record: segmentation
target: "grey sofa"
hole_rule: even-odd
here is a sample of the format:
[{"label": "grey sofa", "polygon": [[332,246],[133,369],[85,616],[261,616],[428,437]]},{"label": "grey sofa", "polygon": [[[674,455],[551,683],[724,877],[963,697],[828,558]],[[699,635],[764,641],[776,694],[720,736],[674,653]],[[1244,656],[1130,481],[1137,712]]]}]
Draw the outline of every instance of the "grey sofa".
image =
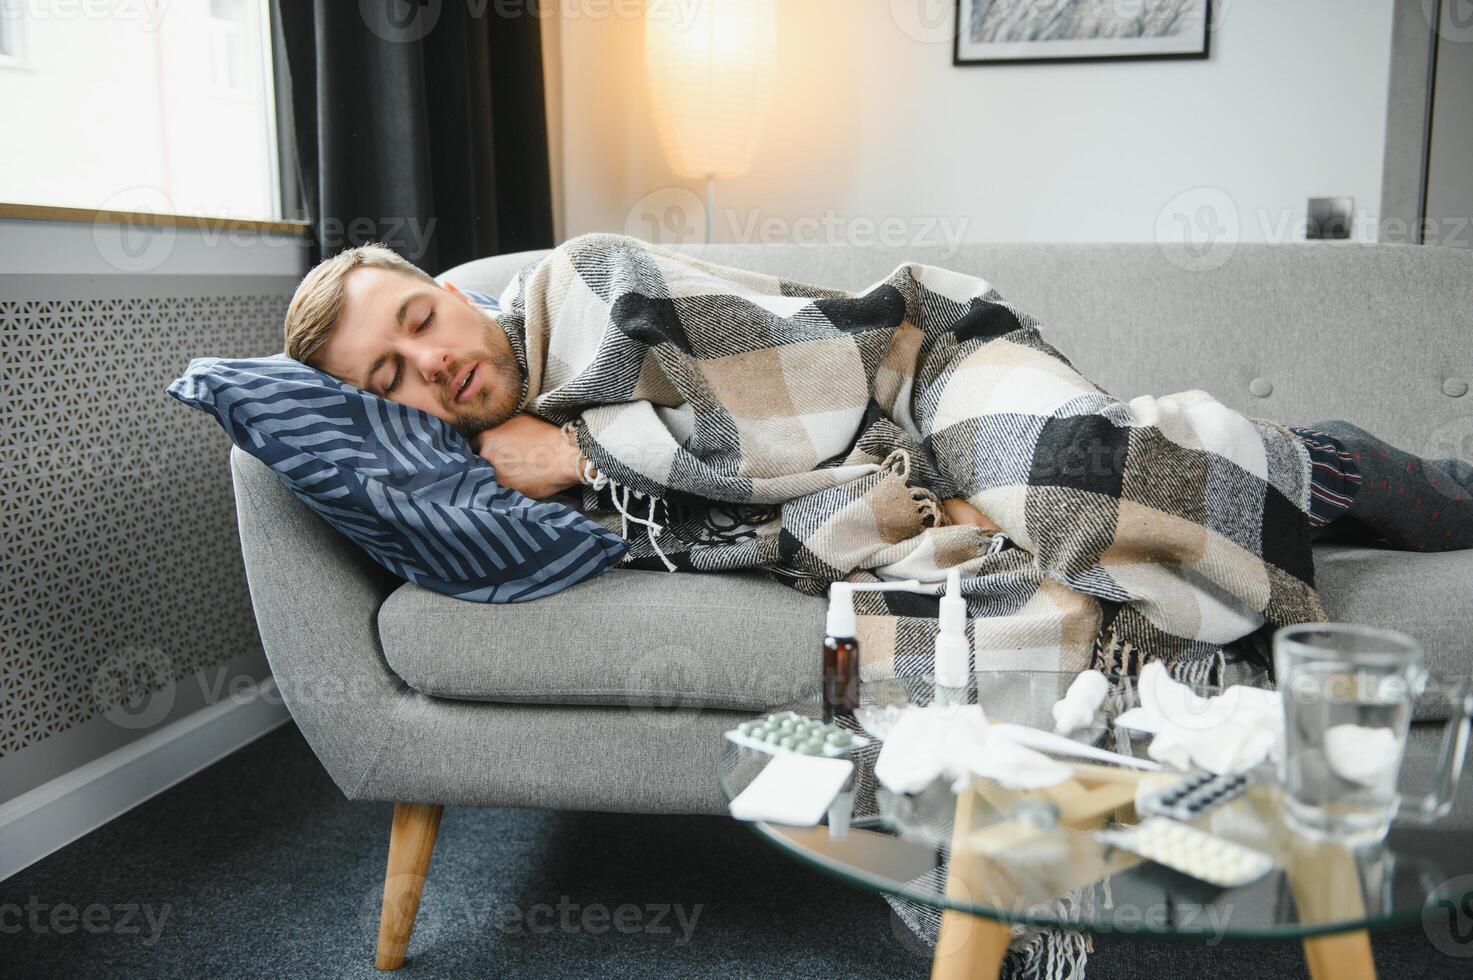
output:
[{"label": "grey sofa", "polygon": [[[715,781],[719,736],[739,711],[759,711],[817,679],[823,603],[756,576],[704,576],[617,570],[535,603],[491,607],[447,598],[391,578],[291,496],[260,463],[236,449],[232,461],[244,560],[264,648],[293,717],[332,778],[348,798],[397,801],[378,957],[381,969],[401,964],[442,805],[531,806],[640,812],[717,812],[725,809]],[[1238,410],[1291,423],[1346,417],[1412,450],[1473,451],[1473,252],[1408,246],[1242,245],[1216,270],[1193,272],[1189,256],[1150,244],[974,245],[949,255],[937,246],[901,249],[747,245],[690,247],[711,260],[835,286],[858,287],[878,280],[903,260],[932,263],[984,276],[1009,299],[1043,319],[1049,338],[1087,374],[1120,396],[1204,388]],[[1467,674],[1473,623],[1473,552],[1426,555],[1320,545],[1317,556],[1319,583],[1331,617],[1399,628],[1419,638],[1440,670]],[[449,270],[441,281],[498,294],[515,270],[541,252],[483,259]]]}]

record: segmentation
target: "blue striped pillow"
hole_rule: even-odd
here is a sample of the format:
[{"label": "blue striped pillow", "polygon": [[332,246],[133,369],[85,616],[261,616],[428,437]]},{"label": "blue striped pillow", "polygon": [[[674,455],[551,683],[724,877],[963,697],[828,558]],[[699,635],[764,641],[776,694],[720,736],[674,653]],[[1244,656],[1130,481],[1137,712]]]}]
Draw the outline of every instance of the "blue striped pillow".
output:
[{"label": "blue striped pillow", "polygon": [[215,417],[235,444],[267,465],[290,491],[391,572],[428,589],[467,600],[498,603],[524,601],[554,593],[613,567],[629,548],[627,540],[562,504],[532,499],[496,483],[493,469],[454,428],[428,413],[380,398],[281,354],[257,359],[198,358],[166,389],[170,395]]}]

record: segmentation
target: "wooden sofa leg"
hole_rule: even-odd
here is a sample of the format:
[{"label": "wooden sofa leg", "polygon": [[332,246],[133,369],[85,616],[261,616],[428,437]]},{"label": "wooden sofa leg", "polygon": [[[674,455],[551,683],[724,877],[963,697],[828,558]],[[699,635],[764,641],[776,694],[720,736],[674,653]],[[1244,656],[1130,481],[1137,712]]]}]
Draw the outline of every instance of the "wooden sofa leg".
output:
[{"label": "wooden sofa leg", "polygon": [[378,970],[393,970],[403,966],[443,810],[441,804],[400,803],[394,808],[375,964]]}]

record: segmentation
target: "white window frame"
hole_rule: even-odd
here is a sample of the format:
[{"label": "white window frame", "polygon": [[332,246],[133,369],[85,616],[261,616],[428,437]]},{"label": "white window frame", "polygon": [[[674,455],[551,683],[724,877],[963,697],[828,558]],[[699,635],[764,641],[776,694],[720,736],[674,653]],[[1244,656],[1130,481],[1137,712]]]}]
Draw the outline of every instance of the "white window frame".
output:
[{"label": "white window frame", "polygon": [[[205,19],[209,27],[211,89],[215,94],[226,97],[244,97],[247,92],[243,77],[232,80],[219,76],[222,70],[228,75],[230,64],[228,50],[231,43],[241,44],[245,26],[244,21],[225,17],[217,17],[207,12]],[[238,69],[243,72],[250,72],[253,68],[243,60]],[[265,53],[269,59],[269,51]]]},{"label": "white window frame", "polygon": [[8,54],[0,50],[0,68],[14,68],[21,69],[29,67],[27,57],[25,8],[22,0],[0,0],[0,21],[4,22],[14,50]]}]

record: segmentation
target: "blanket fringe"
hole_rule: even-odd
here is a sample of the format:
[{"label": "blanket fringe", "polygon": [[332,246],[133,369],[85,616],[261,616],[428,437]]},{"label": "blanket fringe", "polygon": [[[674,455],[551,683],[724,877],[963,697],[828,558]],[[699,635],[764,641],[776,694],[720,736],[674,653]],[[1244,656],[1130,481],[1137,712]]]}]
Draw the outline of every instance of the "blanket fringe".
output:
[{"label": "blanket fringe", "polygon": [[1079,933],[1051,930],[1040,933],[1024,945],[1010,949],[1005,975],[1012,980],[1086,980],[1087,955],[1091,950],[1086,936]]},{"label": "blanket fringe", "polygon": [[[621,534],[628,539],[628,527],[630,522],[643,525],[647,528],[647,537],[655,553],[670,572],[678,568],[660,547],[658,537],[666,528],[656,520],[656,509],[660,502],[660,498],[646,494],[624,485],[612,483],[611,498],[621,517]],[[647,498],[649,502],[648,517],[641,517],[630,512],[630,496],[638,498]]]},{"label": "blanket fringe", "polygon": [[[1012,939],[999,975],[1007,980],[1085,980],[1088,955],[1094,950],[1089,934],[1070,931],[1014,925]],[[887,894],[883,896],[900,922],[923,943],[934,949],[938,940],[941,912],[937,908],[902,897]],[[940,871],[929,876],[933,886],[940,883]],[[1066,896],[1062,901],[1071,904],[1079,900],[1079,896]]]},{"label": "blanket fringe", "polygon": [[[615,481],[599,470],[584,456],[580,455],[579,463],[582,482],[597,491],[609,488],[613,505],[620,515],[620,533],[623,538],[629,539],[630,522],[645,526],[651,546],[668,571],[676,571],[677,567],[660,547],[658,537],[666,528],[657,520],[656,511],[663,499],[651,494],[647,494]],[[638,499],[647,499],[649,503],[648,515],[643,517],[632,513],[630,497]],[[563,428],[564,434],[571,438],[571,424]]]},{"label": "blanket fringe", "polygon": [[908,451],[903,448],[897,448],[888,454],[881,464],[881,468],[892,471],[903,480],[908,479],[911,467],[911,459]]},{"label": "blanket fringe", "polygon": [[[919,516],[920,526],[924,528],[931,528],[943,526],[948,522],[940,500],[933,491],[924,487],[912,487],[910,496]],[[881,468],[897,476],[904,482],[908,483],[912,469],[912,459],[908,450],[902,447],[892,450],[880,464]]]},{"label": "blanket fringe", "polygon": [[1120,637],[1113,629],[1105,629],[1096,636],[1090,658],[1090,667],[1099,671],[1107,676],[1134,676],[1139,674],[1142,663],[1142,659],[1134,645]]},{"label": "blanket fringe", "polygon": [[[1142,654],[1136,646],[1124,639],[1113,629],[1105,629],[1096,637],[1090,657],[1090,667],[1110,676],[1138,676],[1145,663],[1158,658]],[[1227,652],[1220,648],[1209,655],[1183,659],[1167,660],[1166,665],[1171,676],[1180,682],[1222,687],[1226,676]]]}]

